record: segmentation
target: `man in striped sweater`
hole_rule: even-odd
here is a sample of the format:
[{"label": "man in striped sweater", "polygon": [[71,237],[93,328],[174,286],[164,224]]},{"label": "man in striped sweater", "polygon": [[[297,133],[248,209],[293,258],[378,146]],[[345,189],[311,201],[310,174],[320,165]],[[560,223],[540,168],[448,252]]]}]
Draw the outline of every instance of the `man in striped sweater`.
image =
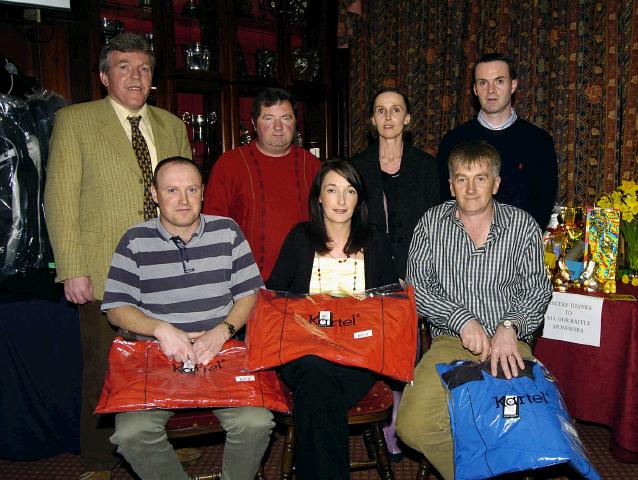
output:
[{"label": "man in striped sweater", "polygon": [[[160,216],[129,229],[122,238],[114,254],[107,280],[102,308],[111,324],[144,337],[153,337],[158,340],[164,354],[171,360],[187,363],[207,365],[221,349],[224,343],[243,327],[255,301],[255,291],[264,285],[249,246],[237,224],[229,218],[200,214],[203,192],[202,178],[197,168],[189,159],[174,157],[161,161],[156,168],[152,188],[153,199],[159,206]],[[188,479],[165,435],[165,425],[174,413],[165,409],[119,413],[115,420],[115,432],[111,440],[141,478]],[[254,478],[274,425],[270,411],[262,408],[239,407],[213,410],[227,434],[221,477],[228,480],[248,480]]]},{"label": "man in striped sweater", "polygon": [[446,395],[434,365],[460,359],[490,361],[491,373],[496,376],[499,365],[507,379],[517,376],[525,367],[523,359],[533,357],[528,343],[541,323],[552,294],[550,282],[545,274],[541,233],[536,221],[524,210],[494,201],[493,196],[498,192],[500,160],[498,151],[485,141],[475,141],[455,146],[449,157],[450,189],[454,199],[427,211],[416,226],[409,253],[406,281],[414,285],[418,313],[425,317],[431,326],[432,344],[415,370],[414,383],[406,387],[399,410],[397,429],[399,436],[409,445],[422,452],[446,480],[454,478],[453,447]]}]

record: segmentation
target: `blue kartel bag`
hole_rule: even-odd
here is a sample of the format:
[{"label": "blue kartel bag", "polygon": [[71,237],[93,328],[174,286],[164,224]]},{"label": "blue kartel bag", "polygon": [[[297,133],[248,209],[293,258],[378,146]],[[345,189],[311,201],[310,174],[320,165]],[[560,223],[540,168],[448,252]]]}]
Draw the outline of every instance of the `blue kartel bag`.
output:
[{"label": "blue kartel bag", "polygon": [[585,478],[595,480],[601,478],[587,459],[581,442],[573,426],[553,377],[541,363],[536,361],[525,361],[525,371],[519,371],[519,377],[508,380],[503,376],[491,377],[489,364],[460,360],[446,364],[437,364],[436,368],[448,393],[448,403],[455,449],[454,454],[455,480],[476,480],[489,478],[507,473],[541,468],[567,462]]}]

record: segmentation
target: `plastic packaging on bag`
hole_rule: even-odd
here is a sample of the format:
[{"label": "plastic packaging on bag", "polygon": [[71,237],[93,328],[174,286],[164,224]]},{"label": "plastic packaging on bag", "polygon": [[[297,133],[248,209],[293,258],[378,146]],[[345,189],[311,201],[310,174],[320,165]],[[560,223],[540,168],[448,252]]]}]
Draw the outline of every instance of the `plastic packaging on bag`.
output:
[{"label": "plastic packaging on bag", "polygon": [[[46,268],[52,257],[44,220],[43,194],[48,146],[48,142],[55,113],[64,103],[60,96],[46,91],[30,94],[28,102],[15,97],[0,94],[0,281],[12,275],[34,269]],[[32,111],[36,112],[36,121]]]},{"label": "plastic packaging on bag", "polygon": [[46,163],[48,159],[48,148],[50,139],[54,124],[55,116],[58,110],[66,105],[64,98],[60,94],[45,89],[36,91],[26,96],[26,100],[35,125],[35,131],[40,143],[41,158],[42,160],[41,165],[38,166],[40,177],[43,180],[46,168]]},{"label": "plastic packaging on bag", "polygon": [[41,263],[41,256],[38,226],[39,209],[38,198],[39,179],[36,164],[32,159],[32,154],[39,163],[39,142],[35,134],[35,126],[29,112],[26,101],[0,94],[0,280],[18,272],[23,272],[32,267],[37,268]]},{"label": "plastic packaging on bag", "polygon": [[113,342],[109,354],[109,366],[99,401],[95,411],[96,414],[154,409],[206,408],[252,406],[288,413],[287,401],[275,371],[251,373],[244,370],[246,355],[246,346],[241,342],[234,340],[227,341],[217,356],[207,365],[186,365],[168,360],[157,341],[127,341],[118,336]]},{"label": "plastic packaging on bag", "polygon": [[525,369],[519,372],[519,377],[508,380],[503,377],[491,377],[489,364],[462,360],[444,364],[437,364],[436,368],[448,394],[448,402],[454,445],[455,480],[476,480],[490,478],[507,473],[536,469],[567,462],[586,479],[599,480],[600,476],[587,459],[581,442],[567,412],[562,398],[551,375],[540,362],[525,360]]},{"label": "plastic packaging on bag", "polygon": [[334,297],[328,294],[303,295],[272,291],[263,289],[258,291],[256,305],[247,323],[246,341],[249,348],[247,366],[250,371],[276,367],[306,355],[316,355],[335,363],[362,368],[405,382],[412,380],[416,353],[417,319],[414,292],[411,286],[404,289],[397,285],[367,290],[354,296]]}]

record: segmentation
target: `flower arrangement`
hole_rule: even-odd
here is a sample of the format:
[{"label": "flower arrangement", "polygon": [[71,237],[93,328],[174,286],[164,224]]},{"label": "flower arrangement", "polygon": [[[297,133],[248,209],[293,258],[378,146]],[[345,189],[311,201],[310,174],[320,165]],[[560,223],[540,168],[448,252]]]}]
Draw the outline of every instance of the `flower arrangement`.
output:
[{"label": "flower arrangement", "polygon": [[626,180],[622,180],[621,185],[609,195],[604,195],[598,200],[597,205],[602,208],[612,208],[621,212],[622,223],[630,223],[634,221],[634,218],[638,217],[638,185],[634,181]]},{"label": "flower arrangement", "polygon": [[633,273],[638,272],[638,184],[631,180],[622,180],[621,185],[609,195],[605,195],[598,200],[597,205],[602,208],[612,208],[619,211],[621,215],[621,222],[620,227],[625,243],[625,258],[628,266]]}]

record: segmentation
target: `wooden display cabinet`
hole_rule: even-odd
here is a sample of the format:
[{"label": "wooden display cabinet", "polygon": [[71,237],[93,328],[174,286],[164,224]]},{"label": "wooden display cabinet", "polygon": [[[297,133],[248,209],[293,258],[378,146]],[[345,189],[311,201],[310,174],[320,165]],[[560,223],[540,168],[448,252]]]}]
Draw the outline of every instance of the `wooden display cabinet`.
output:
[{"label": "wooden display cabinet", "polygon": [[330,98],[332,62],[331,51],[336,49],[336,9],[333,2],[320,0],[247,0],[235,3],[234,21],[230,38],[231,103],[233,127],[233,146],[237,145],[247,138],[254,138],[255,134],[250,117],[252,99],[259,91],[268,86],[276,86],[290,90],[297,101],[298,136],[295,142],[324,159],[334,155],[330,114],[333,108],[334,100]]},{"label": "wooden display cabinet", "polygon": [[297,144],[309,149],[324,159],[343,152],[332,151],[340,135],[333,126],[337,106],[335,90],[332,79],[333,62],[336,57],[336,2],[324,0],[92,0],[85,7],[75,4],[86,10],[91,70],[91,90],[93,99],[102,98],[105,92],[99,80],[98,57],[105,40],[121,29],[145,34],[152,40],[156,62],[153,85],[149,103],[167,109],[186,121],[193,148],[193,157],[206,176],[222,151],[237,147],[248,138],[255,138],[250,115],[252,98],[266,87],[279,87],[291,91],[298,103],[298,131]]}]

